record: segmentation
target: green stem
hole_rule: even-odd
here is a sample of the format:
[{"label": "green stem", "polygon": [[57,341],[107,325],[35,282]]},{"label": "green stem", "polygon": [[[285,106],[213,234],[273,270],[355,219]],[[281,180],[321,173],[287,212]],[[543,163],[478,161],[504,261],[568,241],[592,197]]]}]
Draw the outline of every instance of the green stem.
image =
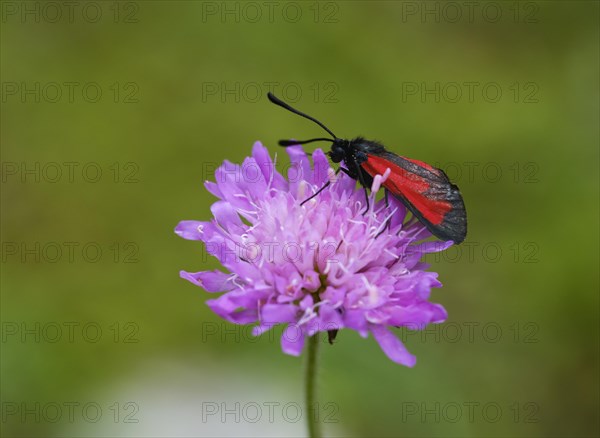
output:
[{"label": "green stem", "polygon": [[305,408],[308,430],[310,438],[320,438],[318,407],[316,396],[316,378],[317,358],[319,343],[319,336],[317,332],[316,334],[308,338],[307,358],[305,372]]}]

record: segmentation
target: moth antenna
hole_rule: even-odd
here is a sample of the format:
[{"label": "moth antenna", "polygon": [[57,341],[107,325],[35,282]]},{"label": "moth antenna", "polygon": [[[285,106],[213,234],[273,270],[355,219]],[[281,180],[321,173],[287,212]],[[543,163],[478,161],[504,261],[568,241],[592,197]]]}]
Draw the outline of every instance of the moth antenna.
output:
[{"label": "moth antenna", "polygon": [[331,135],[335,140],[338,137],[329,129],[322,123],[316,119],[310,116],[295,109],[289,105],[278,98],[270,92],[268,92],[268,99],[273,103],[287,110],[300,116],[310,120],[317,124]]},{"label": "moth antenna", "polygon": [[300,144],[305,144],[317,141],[325,141],[332,142],[332,144],[335,140],[327,138],[316,138],[312,139],[299,141],[293,140],[279,140],[278,144],[283,147],[287,147]]}]

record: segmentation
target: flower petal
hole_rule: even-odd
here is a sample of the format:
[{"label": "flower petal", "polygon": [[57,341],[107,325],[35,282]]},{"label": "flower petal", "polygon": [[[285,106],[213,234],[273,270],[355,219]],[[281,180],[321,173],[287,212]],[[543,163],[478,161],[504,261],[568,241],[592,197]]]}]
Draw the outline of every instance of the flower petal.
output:
[{"label": "flower petal", "polygon": [[290,158],[290,168],[288,171],[288,176],[290,188],[290,192],[296,196],[300,182],[301,181],[312,181],[312,170],[307,156],[301,146],[294,146],[285,148]]},{"label": "flower petal", "polygon": [[261,323],[265,324],[288,323],[292,323],[297,321],[298,309],[295,305],[266,304],[261,307],[260,313],[261,317]]},{"label": "flower petal", "polygon": [[257,141],[253,145],[252,155],[261,171],[265,181],[271,187],[280,190],[286,190],[288,186],[284,177],[276,170],[274,162],[271,159],[268,150],[263,146],[261,142]]},{"label": "flower petal", "polygon": [[208,223],[199,221],[189,220],[185,220],[179,222],[175,229],[175,233],[181,237],[188,240],[203,240],[202,234],[204,226]]},{"label": "flower petal", "polygon": [[206,271],[194,273],[181,270],[180,272],[180,276],[198,286],[202,287],[208,292],[224,292],[232,290],[234,287],[232,280],[232,276],[219,271]]},{"label": "flower petal", "polygon": [[392,310],[388,323],[388,324],[396,326],[405,326],[413,330],[420,330],[425,328],[427,324],[443,322],[447,317],[447,311],[440,305],[427,302],[422,302],[422,303],[408,307],[398,307]]},{"label": "flower petal", "polygon": [[276,324],[266,324],[260,323],[260,324],[252,328],[252,335],[255,336],[259,336],[264,333],[272,329]]},{"label": "flower petal", "polygon": [[231,228],[236,229],[242,226],[243,224],[239,215],[230,203],[225,201],[217,201],[211,205],[211,210],[218,224],[229,232]]},{"label": "flower petal", "polygon": [[220,198],[224,197],[219,189],[217,184],[211,181],[206,181],[205,180],[204,185],[208,192],[219,198]]},{"label": "flower petal", "polygon": [[328,180],[328,169],[330,168],[329,161],[324,153],[321,149],[317,149],[312,153],[313,163],[313,172],[312,183],[317,185],[317,189],[321,188]]},{"label": "flower petal", "polygon": [[299,325],[291,324],[287,326],[282,335],[281,340],[282,351],[287,354],[295,356],[299,356],[301,353],[304,346],[305,339],[305,335],[303,331]]},{"label": "flower petal", "polygon": [[376,325],[371,325],[370,330],[376,340],[384,352],[392,361],[412,368],[416,363],[416,357],[408,352],[408,351],[399,339],[392,333],[384,327]]},{"label": "flower petal", "polygon": [[318,322],[318,331],[338,330],[344,327],[343,321],[340,313],[334,308],[330,305],[325,303],[319,307]]},{"label": "flower petal", "polygon": [[412,245],[407,248],[407,252],[433,253],[443,251],[453,245],[453,241],[429,241],[416,245]]},{"label": "flower petal", "polygon": [[254,308],[248,308],[253,304],[248,301],[254,301],[251,297],[247,297],[239,294],[236,296],[234,293],[230,292],[215,299],[207,300],[206,303],[209,308],[219,316],[231,322],[238,324],[244,324],[256,322],[258,318],[258,311]]},{"label": "flower petal", "polygon": [[366,337],[368,333],[368,324],[365,318],[364,310],[356,309],[349,309],[351,310],[346,310],[343,316],[344,326],[352,329],[357,331],[362,337]]}]

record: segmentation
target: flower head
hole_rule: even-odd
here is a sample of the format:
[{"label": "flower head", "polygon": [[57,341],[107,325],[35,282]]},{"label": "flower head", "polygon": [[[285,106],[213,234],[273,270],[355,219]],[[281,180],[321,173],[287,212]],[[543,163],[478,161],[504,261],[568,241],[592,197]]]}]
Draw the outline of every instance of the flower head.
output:
[{"label": "flower head", "polygon": [[[287,147],[291,162],[287,180],[277,171],[265,147],[257,141],[250,156],[239,166],[226,161],[215,171],[216,182],[205,182],[206,189],[219,199],[210,207],[215,218],[208,222],[182,221],[176,226],[176,233],[186,239],[203,241],[208,252],[216,257],[227,271],[180,272],[182,277],[210,292],[225,292],[220,297],[206,301],[207,305],[220,317],[237,324],[257,323],[252,332],[256,336],[279,324],[287,324],[281,339],[283,352],[298,356],[303,349],[305,338],[319,332],[335,333],[340,329],[353,329],[366,338],[370,332],[390,359],[400,364],[414,366],[416,359],[387,327],[407,326],[412,329],[423,329],[427,324],[443,322],[447,315],[442,305],[429,302],[431,287],[440,287],[436,273],[426,271],[428,266],[420,261],[424,253],[445,250],[452,242],[422,242],[432,234],[416,219],[406,220],[406,209],[395,198],[376,200],[376,194],[389,172],[374,178],[367,212],[364,189],[356,187],[356,181],[344,174],[336,176],[322,150],[313,152],[313,167],[300,146]],[[315,197],[301,205],[329,181],[330,185]]]}]

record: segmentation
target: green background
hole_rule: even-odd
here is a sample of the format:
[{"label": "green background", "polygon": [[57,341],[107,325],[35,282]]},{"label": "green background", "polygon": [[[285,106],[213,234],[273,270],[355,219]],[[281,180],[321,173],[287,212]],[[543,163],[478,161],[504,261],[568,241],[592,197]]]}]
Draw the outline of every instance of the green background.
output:
[{"label": "green background", "polygon": [[[418,356],[413,370],[388,361],[373,339],[342,331],[334,347],[323,346],[319,374],[324,432],[331,436],[495,437],[598,436],[598,228],[599,10],[597,2],[475,2],[473,14],[459,1],[460,18],[442,2],[275,2],[272,16],[264,3],[138,2],[76,2],[72,19],[63,6],[60,19],[40,2],[2,2],[1,59],[2,227],[1,364],[2,436],[303,436],[304,421],[286,421],[278,409],[273,424],[266,420],[265,402],[290,403],[301,402],[302,359],[282,354],[277,336],[254,339],[222,322],[203,305],[209,294],[178,277],[178,270],[199,271],[218,267],[199,244],[177,238],[172,229],[182,219],[208,220],[213,199],[201,184],[224,159],[240,162],[259,139],[275,154],[277,138],[321,136],[318,128],[267,103],[268,87],[344,136],[363,135],[383,141],[394,152],[444,167],[462,190],[469,214],[469,236],[460,250],[429,259],[445,286],[432,294],[449,312],[448,322],[422,335],[404,333],[408,349]],[[255,411],[202,421],[207,403],[264,407],[262,420],[251,424]],[[102,407],[100,419],[87,406],[90,402]],[[76,403],[70,419],[64,403]],[[22,7],[40,11],[24,15]],[[469,97],[468,82],[477,84]]]}]

